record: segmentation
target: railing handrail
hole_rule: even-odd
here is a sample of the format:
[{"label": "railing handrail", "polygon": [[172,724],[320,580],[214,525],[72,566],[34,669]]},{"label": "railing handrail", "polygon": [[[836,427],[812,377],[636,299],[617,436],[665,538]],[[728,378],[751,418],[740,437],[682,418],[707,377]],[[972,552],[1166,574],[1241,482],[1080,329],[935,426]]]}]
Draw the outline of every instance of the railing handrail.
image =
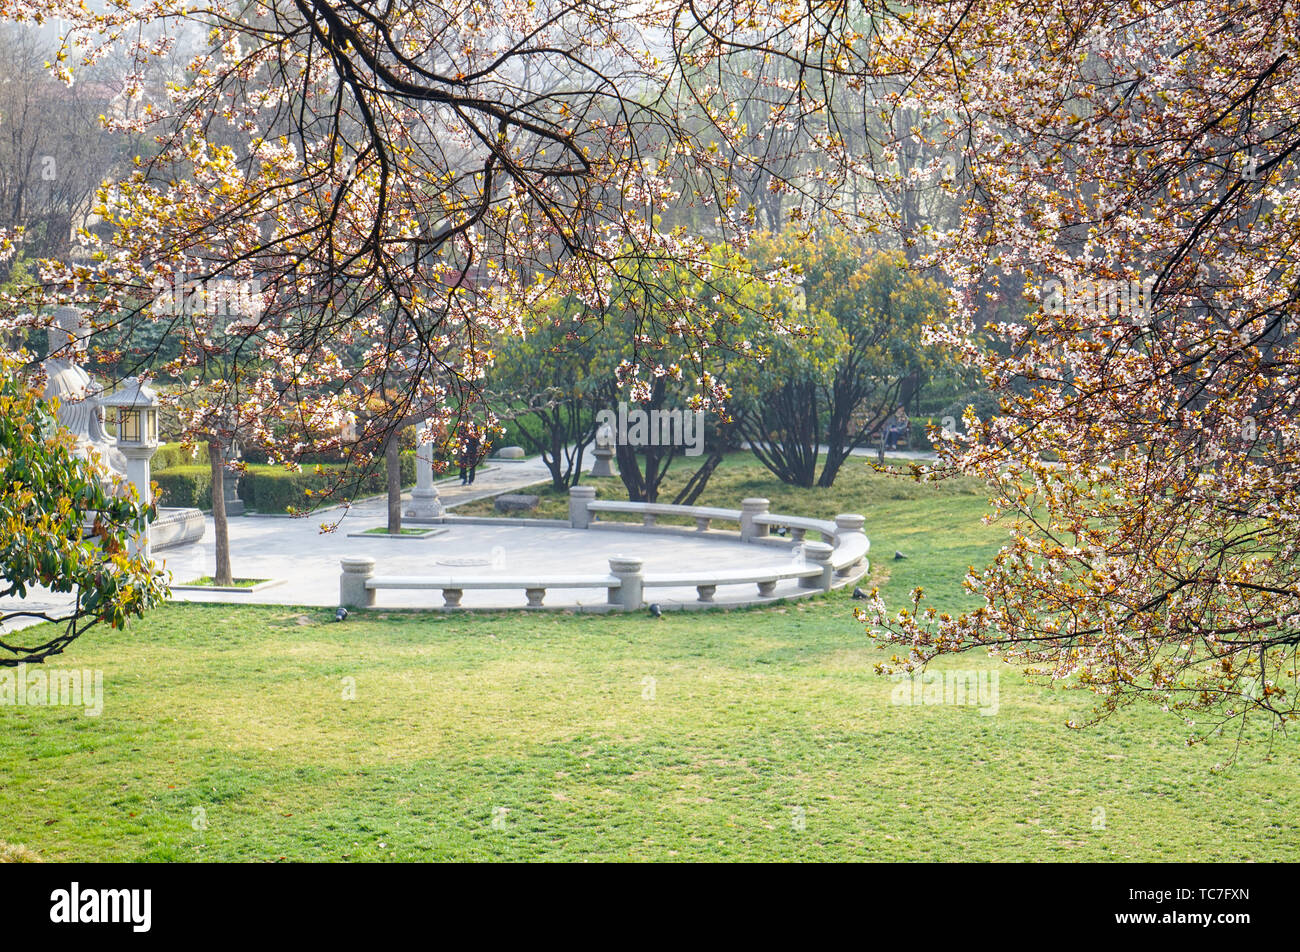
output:
[{"label": "railing handrail", "polygon": [[714,519],[727,519],[739,522],[742,515],[741,511],[714,507],[704,507],[659,503],[591,500],[587,505],[588,510],[614,512],[649,513],[665,515],[680,515],[688,517],[706,517]]},{"label": "railing handrail", "polygon": [[366,579],[366,588],[413,588],[474,590],[479,589],[578,588],[582,587],[599,588],[615,588],[621,586],[621,580],[612,575],[594,576],[569,575],[565,576],[473,576],[458,578],[450,576],[376,575]]}]

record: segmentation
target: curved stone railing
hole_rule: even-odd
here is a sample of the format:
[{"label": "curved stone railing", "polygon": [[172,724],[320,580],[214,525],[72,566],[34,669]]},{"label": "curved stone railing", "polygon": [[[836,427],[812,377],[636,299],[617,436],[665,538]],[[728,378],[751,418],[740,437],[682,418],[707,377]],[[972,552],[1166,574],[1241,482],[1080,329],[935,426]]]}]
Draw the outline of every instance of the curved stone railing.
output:
[{"label": "curved stone railing", "polygon": [[[845,578],[866,558],[870,543],[864,532],[865,517],[859,514],[839,514],[834,521],[770,513],[770,500],[759,497],[745,498],[740,510],[655,503],[596,500],[594,487],[576,486],[570,489],[570,525],[574,528],[637,529],[636,524],[623,522],[598,523],[591,516],[602,512],[642,515],[642,528],[655,528],[661,531],[691,532],[687,527],[661,527],[655,522],[658,516],[675,516],[695,519],[695,533],[711,531],[713,521],[729,521],[738,523],[741,541],[778,545],[803,544],[808,532],[816,532],[831,549],[831,563],[838,578]],[[772,536],[769,531],[774,527],[789,528],[790,538]]]},{"label": "curved stone railing", "polygon": [[[548,589],[606,589],[608,605],[626,611],[640,609],[645,588],[695,586],[699,603],[712,603],[718,586],[754,584],[759,597],[772,597],[780,580],[798,580],[799,589],[829,591],[867,572],[870,543],[863,530],[866,518],[858,514],[840,514],[833,522],[771,513],[767,498],[746,498],[740,510],[666,504],[596,500],[593,487],[577,486],[570,489],[570,527],[577,529],[608,529],[690,533],[712,532],[713,521],[736,522],[741,542],[789,547],[794,556],[788,566],[710,570],[687,573],[643,573],[641,559],[624,557],[610,559],[608,575],[461,576],[387,576],[375,574],[375,559],[367,557],[343,559],[340,580],[340,604],[345,607],[374,607],[379,589],[440,590],[447,608],[459,608],[465,590],[516,589],[524,592],[527,608],[542,608]],[[602,512],[640,515],[643,523],[601,522],[592,517]],[[695,520],[695,528],[657,525],[658,517],[683,517]],[[770,535],[773,526],[789,529],[790,539]],[[807,532],[820,534],[822,541],[807,541]]]}]

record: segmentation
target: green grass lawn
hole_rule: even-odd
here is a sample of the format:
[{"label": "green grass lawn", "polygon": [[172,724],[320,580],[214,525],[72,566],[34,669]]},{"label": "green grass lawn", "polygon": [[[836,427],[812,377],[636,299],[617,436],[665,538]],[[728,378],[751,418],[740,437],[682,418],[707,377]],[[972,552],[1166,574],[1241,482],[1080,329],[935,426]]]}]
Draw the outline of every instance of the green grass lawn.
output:
[{"label": "green grass lawn", "polygon": [[[64,860],[427,860],[431,859],[700,860],[1275,860],[1300,858],[1300,760],[1293,739],[1251,735],[1229,768],[1235,737],[1187,748],[1183,722],[1149,708],[1130,708],[1097,728],[1071,731],[1063,723],[1090,708],[1088,695],[1027,684],[1014,670],[971,655],[937,665],[1000,672],[998,714],[957,706],[910,707],[891,704],[892,682],[870,672],[884,653],[866,640],[845,592],[809,602],[729,612],[618,615],[357,613],[340,625],[327,610],[176,604],[122,634],[95,630],[55,663],[104,670],[104,713],[92,718],[72,708],[0,707],[0,840]],[[730,462],[707,502],[731,506],[742,495],[767,494],[776,510],[827,516],[846,509],[867,514],[876,581],[894,602],[918,583],[955,608],[965,565],[988,557],[1001,531],[979,526],[983,500],[971,485],[917,486],[854,468],[833,491],[777,489],[738,459]]]}]

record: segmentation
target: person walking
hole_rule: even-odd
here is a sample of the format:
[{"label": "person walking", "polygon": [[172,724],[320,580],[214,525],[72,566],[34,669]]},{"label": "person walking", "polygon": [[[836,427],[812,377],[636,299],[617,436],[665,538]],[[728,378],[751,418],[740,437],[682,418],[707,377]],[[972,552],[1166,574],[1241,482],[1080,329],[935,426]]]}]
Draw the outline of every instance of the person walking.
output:
[{"label": "person walking", "polygon": [[479,438],[476,427],[467,424],[462,431],[463,435],[461,444],[460,469],[461,485],[468,485],[473,483],[478,462],[479,450]]}]

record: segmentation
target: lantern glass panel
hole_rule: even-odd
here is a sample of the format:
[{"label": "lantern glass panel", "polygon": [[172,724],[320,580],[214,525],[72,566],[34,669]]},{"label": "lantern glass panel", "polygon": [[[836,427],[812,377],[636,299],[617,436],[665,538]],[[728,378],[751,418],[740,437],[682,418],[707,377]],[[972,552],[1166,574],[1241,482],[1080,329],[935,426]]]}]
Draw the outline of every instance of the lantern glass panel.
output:
[{"label": "lantern glass panel", "polygon": [[141,442],[141,411],[123,408],[119,412],[119,439],[124,442],[135,443]]},{"label": "lantern glass panel", "polygon": [[148,442],[153,443],[158,443],[158,414],[157,410],[151,408],[146,411],[147,424],[148,430]]}]

